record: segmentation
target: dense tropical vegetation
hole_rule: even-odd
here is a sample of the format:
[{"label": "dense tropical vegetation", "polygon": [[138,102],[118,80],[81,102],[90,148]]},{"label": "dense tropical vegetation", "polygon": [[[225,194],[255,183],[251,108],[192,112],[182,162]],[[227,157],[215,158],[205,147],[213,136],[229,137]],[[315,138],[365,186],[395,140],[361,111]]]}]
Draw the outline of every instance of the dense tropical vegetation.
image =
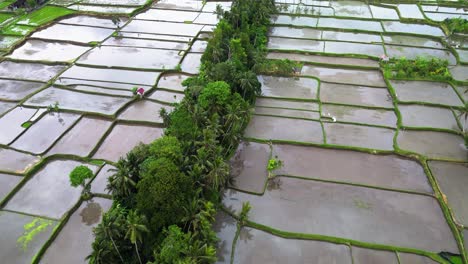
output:
[{"label": "dense tropical vegetation", "polygon": [[148,145],[139,145],[118,161],[114,175],[109,178],[108,189],[112,192],[114,203],[94,232],[95,236],[92,253],[88,258],[91,263],[214,263],[216,259],[216,234],[212,228],[216,211],[220,204],[222,191],[229,182],[229,167],[226,161],[236,148],[239,142],[243,131],[249,120],[249,109],[261,87],[254,71],[255,65],[265,62],[267,32],[271,14],[276,10],[272,0],[234,0],[231,12],[225,12],[218,7],[217,12],[222,18],[214,32],[203,57],[200,74],[185,81],[186,90],[184,99],[170,114],[163,110],[161,114],[167,127],[164,136]]},{"label": "dense tropical vegetation", "polygon": [[468,34],[468,20],[467,20],[460,17],[458,18],[448,18],[443,21],[442,24],[446,26],[450,33],[450,34],[455,33],[459,33]]}]

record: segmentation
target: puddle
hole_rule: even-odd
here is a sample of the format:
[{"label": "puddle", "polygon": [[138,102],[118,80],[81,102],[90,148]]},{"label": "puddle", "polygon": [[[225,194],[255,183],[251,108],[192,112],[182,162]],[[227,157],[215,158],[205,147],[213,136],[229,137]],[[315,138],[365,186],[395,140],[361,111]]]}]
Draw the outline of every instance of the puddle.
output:
[{"label": "puddle", "polygon": [[442,30],[438,27],[420,24],[414,24],[404,23],[392,21],[383,21],[382,23],[386,32],[400,32],[416,34],[420,34],[436,36],[445,36],[445,35]]},{"label": "puddle", "polygon": [[374,125],[386,126],[391,127],[396,127],[397,119],[396,115],[393,111],[385,110],[380,110],[361,108],[346,106],[324,104],[322,106],[322,116],[327,117],[334,117],[339,122],[349,122],[365,124]]},{"label": "puddle", "polygon": [[41,263],[83,263],[85,257],[92,253],[91,245],[94,240],[93,229],[101,220],[102,213],[110,209],[113,200],[110,200],[96,197],[88,202],[83,202],[79,208],[73,213],[59,234],[51,244],[41,259]]},{"label": "puddle", "polygon": [[[50,162],[33,176],[12,198],[5,207],[6,209],[13,210],[30,214],[46,216],[52,218],[59,219],[79,201],[82,187],[75,188],[70,185],[69,173],[76,167],[83,164],[75,161],[56,160]],[[97,167],[90,165],[85,165],[95,172]]]},{"label": "puddle", "polygon": [[112,122],[101,119],[86,117],[84,117],[68,132],[61,138],[47,154],[47,155],[60,154],[71,154],[83,157],[87,157],[97,144],[98,142],[111,125]]},{"label": "puddle", "polygon": [[283,161],[283,166],[277,174],[320,179],[334,181],[347,182],[389,188],[417,191],[427,193],[432,193],[432,189],[429,184],[427,178],[421,165],[417,162],[394,155],[374,155],[361,152],[333,149],[327,149],[308,146],[299,146],[275,144],[273,147],[273,154]]},{"label": "puddle", "polygon": [[[123,67],[137,69],[154,69],[152,70],[173,69],[178,64],[180,57],[177,51],[144,48],[124,47],[114,47],[104,46],[102,47],[93,49],[81,57],[77,63],[89,65],[115,67]],[[131,57],[131,62],[127,59]]]},{"label": "puddle", "polygon": [[179,50],[184,50],[188,49],[188,44],[179,42],[162,41],[156,40],[139,39],[129,38],[118,38],[112,37],[105,41],[102,45],[105,46],[131,47],[138,47],[147,48],[162,49]]},{"label": "puddle", "polygon": [[79,91],[93,93],[95,93],[103,95],[122,96],[129,97],[133,97],[133,92],[130,90],[132,89],[122,90],[107,88],[103,88],[88,86],[80,85],[76,85],[78,86],[68,87]]},{"label": "puddle", "polygon": [[468,51],[466,50],[456,49],[457,54],[458,53],[460,61],[464,62],[468,62]]},{"label": "puddle", "polygon": [[393,104],[391,100],[391,96],[386,89],[366,87],[367,86],[359,86],[340,84],[327,83],[321,82],[320,97],[321,101],[331,103],[346,104],[358,106],[383,107],[388,108],[393,108]]},{"label": "puddle", "polygon": [[216,14],[212,13],[200,13],[200,14],[193,22],[196,24],[211,25],[215,26],[219,21]]},{"label": "puddle", "polygon": [[[56,24],[49,27],[36,32],[30,37],[34,38],[38,38],[50,40],[54,40],[71,41],[85,43],[93,42],[102,41],[113,33],[115,31],[112,29],[83,26],[76,26],[70,25]],[[71,31],[74,34],[70,34]]]},{"label": "puddle", "polygon": [[23,178],[18,176],[0,173],[0,201],[2,201],[13,189]]},{"label": "puddle", "polygon": [[31,94],[40,89],[44,86],[44,83],[33,82],[25,81],[18,81],[12,80],[0,79],[0,99],[11,101],[19,101]]},{"label": "puddle", "polygon": [[190,11],[200,11],[203,7],[203,3],[202,1],[182,0],[161,0],[154,4],[153,7],[163,9],[187,10]]},{"label": "puddle", "polygon": [[217,254],[217,262],[215,263],[222,264],[230,264],[231,255],[232,249],[232,245],[234,238],[235,234],[237,231],[236,221],[232,217],[220,210],[215,217],[215,221],[213,225],[213,229],[216,233],[216,235],[219,239],[216,252]]},{"label": "puddle", "polygon": [[410,127],[422,127],[439,128],[460,131],[460,129],[453,113],[450,109],[445,108],[433,107],[417,105],[399,105],[398,108],[400,110],[402,117],[402,122],[403,126]]},{"label": "puddle", "polygon": [[356,247],[352,247],[352,251],[353,263],[355,264],[378,263],[395,264],[399,264],[396,253],[391,251],[381,251],[363,248]]},{"label": "puddle", "polygon": [[268,45],[268,49],[283,50],[297,50],[317,52],[323,52],[324,48],[324,42],[320,41],[300,39],[294,39],[282,38],[270,37],[269,40]]},{"label": "puddle", "polygon": [[177,35],[195,37],[202,28],[202,25],[191,24],[179,23],[165,22],[161,22],[141,20],[133,20],[122,29],[123,32],[128,32],[150,33],[154,34]]},{"label": "puddle", "polygon": [[57,101],[59,104],[59,108],[62,109],[74,110],[78,111],[99,113],[107,115],[113,115],[130,100],[130,98],[116,97],[84,93],[54,87],[50,87],[36,94],[25,102],[25,105],[46,107],[50,105],[54,105]]},{"label": "puddle", "polygon": [[[442,49],[445,47],[440,43],[442,42],[437,41],[427,38],[411,36],[399,35],[385,35],[384,34],[383,39],[386,44],[399,45],[413,46],[422,47],[435,48]],[[432,50],[427,50],[427,52],[433,51],[437,52],[438,51]],[[393,47],[391,46],[386,46],[389,47]]]},{"label": "puddle", "polygon": [[180,93],[169,92],[164,90],[156,90],[155,92],[151,94],[148,98],[156,100],[163,102],[170,103],[179,103],[184,98],[184,94]]},{"label": "puddle", "polygon": [[460,65],[456,65],[458,66],[450,67],[449,70],[455,80],[464,81],[464,82],[468,82],[468,66]]},{"label": "puddle", "polygon": [[431,57],[439,58],[444,60],[448,60],[449,65],[457,65],[456,59],[450,51],[446,50],[433,49],[429,49],[418,47],[408,47],[389,45],[385,45],[386,52],[389,57],[405,57],[409,59],[415,59],[418,57],[432,58]]},{"label": "puddle", "polygon": [[[93,68],[76,66],[72,66],[59,77],[59,81],[63,78],[73,78],[78,79],[99,81],[110,82],[115,82],[146,85],[150,86],[154,85],[160,73],[156,72],[151,72],[135,71],[127,70],[111,69]],[[133,87],[129,87],[130,90]]]},{"label": "puddle", "polygon": [[4,102],[0,101],[0,116],[1,116],[5,113],[11,109],[16,106],[16,103],[6,102]]},{"label": "puddle", "polygon": [[157,87],[160,88],[164,88],[172,90],[184,92],[185,88],[181,83],[189,77],[191,77],[189,75],[174,73],[173,74],[169,73],[170,74],[163,74],[159,80],[158,84],[157,82]]},{"label": "puddle", "polygon": [[13,62],[9,61],[4,61],[0,63],[0,77],[5,78],[11,78],[29,80],[33,80],[46,82],[50,80],[63,70],[65,69],[65,66],[59,65],[50,65],[30,63]]},{"label": "puddle", "polygon": [[299,16],[279,15],[278,16],[274,16],[271,20],[272,24],[289,25],[304,27],[316,27],[318,18]]},{"label": "puddle", "polygon": [[129,84],[112,82],[102,81],[93,81],[77,79],[65,78],[61,78],[56,81],[56,84],[67,86],[72,89],[76,89],[76,87],[80,85],[91,86],[101,87],[102,88],[115,89],[127,91],[131,91],[132,88],[136,86],[141,87],[147,90],[151,89],[151,86],[145,85],[141,85]]},{"label": "puddle", "polygon": [[183,72],[193,74],[198,74],[201,63],[202,54],[198,53],[188,53],[184,58],[181,64],[181,68]]},{"label": "puddle", "polygon": [[269,35],[271,36],[280,37],[301,38],[308,39],[316,39],[320,40],[321,39],[322,31],[320,30],[309,28],[304,28],[282,27],[272,27],[271,26]]},{"label": "puddle", "polygon": [[140,14],[135,17],[135,19],[150,20],[162,21],[171,22],[178,22],[193,21],[200,14],[199,12],[183,11],[170,10],[158,9],[149,9],[149,10]]},{"label": "puddle", "polygon": [[0,167],[2,171],[12,172],[19,173],[24,173],[35,165],[40,161],[40,157],[27,154],[23,153],[13,150],[0,148]]},{"label": "puddle", "polygon": [[[323,31],[322,39],[325,40],[335,40],[351,42],[363,42],[374,43],[378,43],[382,42],[380,35],[376,34],[371,34],[357,33],[349,32],[329,31]],[[351,44],[349,43],[342,43],[345,44]]]},{"label": "puddle", "polygon": [[67,43],[54,42],[50,42],[39,40],[28,40],[23,45],[14,50],[13,54],[6,56],[13,59],[33,61],[44,61],[69,62],[74,60],[91,48],[88,47],[75,45]]},{"label": "puddle", "polygon": [[368,59],[351,58],[339,57],[328,56],[312,55],[308,55],[296,53],[269,52],[266,57],[269,59],[287,59],[295,61],[312,62],[330,64],[342,65],[375,67],[379,67],[378,62]]},{"label": "puddle", "polygon": [[84,5],[76,4],[74,5],[68,6],[69,9],[75,10],[83,12],[106,13],[104,14],[129,14],[135,11],[137,9],[135,8],[120,7],[112,6],[91,5]]},{"label": "puddle", "polygon": [[317,93],[319,82],[315,79],[309,78],[287,77],[281,77],[261,75],[257,77],[259,81],[262,85],[262,96],[272,97],[279,98],[298,98],[302,100],[307,99],[312,100],[317,99]]},{"label": "puddle", "polygon": [[425,81],[390,81],[391,85],[395,89],[398,99],[398,100],[406,102],[425,102],[429,103],[457,106],[463,106],[463,103],[455,92],[450,84],[446,83],[441,83]]},{"label": "puddle", "polygon": [[370,56],[378,57],[385,53],[382,45],[365,44],[340,42],[326,41],[325,46],[324,53],[347,54],[360,54]]},{"label": "puddle", "polygon": [[468,207],[466,203],[466,194],[468,190],[468,164],[443,162],[439,161],[429,161],[428,164],[439,185],[442,192],[448,200],[448,204],[454,213],[458,223],[465,225],[468,225]]},{"label": "puddle", "polygon": [[92,182],[91,185],[91,192],[97,194],[95,193],[102,194],[109,194],[109,192],[106,188],[108,183],[108,177],[115,173],[111,170],[116,168],[111,165],[107,164],[100,170],[100,172]]},{"label": "puddle", "polygon": [[450,159],[451,160],[468,161],[467,151],[464,145],[464,141],[462,137],[457,135],[442,132],[424,131],[410,131],[400,131],[397,138],[398,145],[401,149],[418,153],[426,156],[430,158]]},{"label": "puddle", "polygon": [[376,19],[384,19],[399,20],[399,18],[398,14],[395,9],[382,7],[379,6],[369,5],[370,9],[371,9],[373,18]]},{"label": "puddle", "polygon": [[107,28],[116,29],[121,25],[127,21],[127,19],[125,18],[119,18],[120,22],[121,23],[115,23],[110,19],[95,17],[83,15],[78,15],[80,16],[75,16],[70,18],[66,18],[59,21],[60,24],[70,24],[95,27]]},{"label": "puddle", "polygon": [[187,43],[191,41],[193,37],[188,37],[173,35],[165,35],[146,33],[141,33],[123,32],[119,32],[119,37],[136,38],[158,40],[162,40],[178,42],[183,42]]},{"label": "puddle", "polygon": [[370,31],[381,32],[383,31],[380,22],[375,21],[355,20],[348,19],[328,18],[320,17],[319,21],[318,22],[318,27],[328,28],[347,29],[355,29],[365,31]]},{"label": "puddle", "polygon": [[255,104],[258,107],[270,107],[283,108],[294,109],[312,111],[319,111],[319,107],[318,103],[310,102],[306,102],[292,101],[275,99],[265,98],[257,98]]},{"label": "puddle", "polygon": [[225,206],[239,212],[243,202],[250,201],[252,208],[249,215],[251,221],[285,231],[301,233],[323,235],[346,238],[365,242],[415,248],[433,252],[445,251],[458,252],[457,244],[441,210],[437,200],[431,197],[398,192],[386,191],[369,188],[289,178],[282,178],[281,188],[269,191],[262,196],[251,195],[239,192],[229,191],[223,201]]},{"label": "puddle", "polygon": [[270,157],[270,146],[266,144],[262,144],[242,141],[238,147],[234,155],[230,160],[230,174],[233,179],[233,186],[237,189],[243,190],[256,193],[262,193],[268,176],[267,167]]},{"label": "puddle", "polygon": [[11,146],[17,149],[26,151],[37,154],[40,154],[44,152],[68,129],[79,119],[79,115],[67,113],[51,113],[44,116],[19,137]]},{"label": "puddle", "polygon": [[317,112],[305,111],[301,110],[283,109],[279,108],[261,107],[256,107],[255,110],[255,114],[260,115],[265,115],[278,116],[295,118],[308,119],[320,120],[320,114]]},{"label": "puddle", "polygon": [[196,40],[192,45],[190,51],[193,52],[197,52],[201,53],[205,52],[206,48],[207,48],[208,42],[206,41],[200,40]]},{"label": "puddle", "polygon": [[[2,236],[0,247],[0,254],[2,257],[2,262],[7,263],[29,263],[40,250],[49,238],[58,222],[15,213],[7,212],[0,212],[0,232]],[[22,244],[16,241],[21,238],[25,240],[25,232],[28,234],[36,233],[31,241],[29,241],[24,249],[22,248]],[[28,231],[24,230],[25,225],[30,225],[33,224],[31,229]],[[44,226],[43,231],[38,227]]]},{"label": "puddle", "polygon": [[418,6],[414,4],[397,4],[398,9],[401,16],[401,17],[405,18],[424,19],[425,19]]},{"label": "puddle", "polygon": [[153,141],[162,136],[163,130],[157,127],[147,127],[143,126],[120,124],[115,125],[111,132],[103,142],[94,156],[95,159],[103,159],[115,162],[121,157],[123,156],[141,142],[147,144]]},{"label": "puddle", "polygon": [[171,112],[173,108],[172,106],[164,105],[154,102],[146,100],[142,100],[136,102],[132,104],[127,108],[119,115],[118,119],[122,120],[141,121],[155,123],[164,123],[160,116],[160,112],[162,108],[166,108],[167,112]]},{"label": "puddle", "polygon": [[336,2],[332,1],[331,0],[330,5],[335,11],[335,16],[353,17],[368,18],[372,18],[372,16],[369,8],[367,4],[363,4],[363,2],[359,1],[355,1],[346,0],[342,1],[338,1]]},{"label": "puddle", "polygon": [[332,68],[328,68],[316,66],[311,66],[307,65],[302,68],[301,74],[304,75],[313,76],[318,78],[322,81],[335,82],[351,84],[362,85],[376,86],[381,87],[386,87],[382,74],[378,71],[370,70],[356,70],[348,69]]},{"label": "puddle", "polygon": [[393,139],[395,131],[391,129],[372,127],[354,125],[331,123],[323,123],[326,135],[327,144],[346,146],[351,146],[370,149],[386,150],[393,151]]},{"label": "puddle", "polygon": [[19,135],[25,130],[21,125],[28,120],[36,113],[37,109],[31,109],[27,108],[17,107],[0,118],[0,128],[1,126],[0,135],[0,144],[8,145]]},{"label": "puddle", "polygon": [[288,239],[277,237],[265,232],[255,229],[245,227],[241,232],[238,240],[236,246],[233,263],[237,264],[248,263],[329,263],[352,264],[349,246],[309,240]]},{"label": "puddle", "polygon": [[245,132],[245,137],[267,140],[283,140],[299,142],[309,142],[322,144],[323,142],[322,128],[319,122],[277,117],[261,116],[253,116],[248,125]]}]

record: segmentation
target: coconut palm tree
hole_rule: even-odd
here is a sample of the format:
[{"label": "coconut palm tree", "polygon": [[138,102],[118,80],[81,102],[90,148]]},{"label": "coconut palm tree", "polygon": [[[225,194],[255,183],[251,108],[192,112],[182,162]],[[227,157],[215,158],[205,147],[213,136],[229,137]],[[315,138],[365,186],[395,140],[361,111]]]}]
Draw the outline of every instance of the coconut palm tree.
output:
[{"label": "coconut palm tree", "polygon": [[139,254],[138,246],[138,242],[142,243],[142,233],[144,233],[149,232],[149,231],[146,226],[147,220],[146,222],[146,217],[143,215],[139,215],[136,210],[135,212],[133,210],[128,213],[126,221],[128,231],[127,232],[125,236],[125,238],[129,239],[131,243],[135,245],[135,250],[137,254],[140,264],[142,264],[141,258]]}]

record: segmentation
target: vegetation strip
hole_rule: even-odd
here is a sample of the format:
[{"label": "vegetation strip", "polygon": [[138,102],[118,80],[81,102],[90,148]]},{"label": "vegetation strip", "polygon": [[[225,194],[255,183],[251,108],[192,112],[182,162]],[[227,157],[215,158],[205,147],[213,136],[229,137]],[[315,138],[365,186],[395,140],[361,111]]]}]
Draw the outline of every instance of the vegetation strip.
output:
[{"label": "vegetation strip", "polygon": [[145,263],[153,261],[157,263],[214,263],[216,259],[216,235],[212,228],[214,217],[221,201],[221,195],[229,180],[229,167],[226,161],[235,150],[250,116],[249,108],[260,91],[260,85],[253,70],[257,64],[264,63],[266,54],[267,32],[271,14],[276,11],[272,0],[238,0],[233,2],[231,12],[217,11],[223,17],[216,28],[203,56],[200,75],[188,79],[184,83],[187,87],[184,98],[171,114],[161,110],[161,115],[167,128],[163,137],[148,145],[139,145],[116,163],[117,172],[109,178],[108,188],[112,193],[115,205],[104,215],[102,223],[96,228],[92,254],[88,257],[91,263]]}]

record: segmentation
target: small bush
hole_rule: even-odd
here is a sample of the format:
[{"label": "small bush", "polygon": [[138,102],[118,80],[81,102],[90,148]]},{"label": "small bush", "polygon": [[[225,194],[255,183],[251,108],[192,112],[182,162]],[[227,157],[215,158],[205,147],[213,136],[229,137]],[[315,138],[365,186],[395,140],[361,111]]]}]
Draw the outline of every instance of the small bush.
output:
[{"label": "small bush", "polygon": [[82,165],[81,166],[77,166],[70,174],[69,176],[71,184],[72,187],[84,186],[86,179],[91,179],[93,176],[93,171],[86,166]]},{"label": "small bush", "polygon": [[441,81],[447,81],[453,79],[448,69],[448,61],[436,58],[430,58],[418,57],[414,60],[410,60],[404,57],[399,58],[391,58],[388,62],[382,61],[381,66],[383,67],[385,76],[388,78],[415,79],[425,79]]},{"label": "small bush", "polygon": [[468,20],[467,20],[460,17],[458,18],[448,18],[443,21],[443,23],[447,28],[450,32],[450,34],[455,33],[459,33],[468,34]]}]

